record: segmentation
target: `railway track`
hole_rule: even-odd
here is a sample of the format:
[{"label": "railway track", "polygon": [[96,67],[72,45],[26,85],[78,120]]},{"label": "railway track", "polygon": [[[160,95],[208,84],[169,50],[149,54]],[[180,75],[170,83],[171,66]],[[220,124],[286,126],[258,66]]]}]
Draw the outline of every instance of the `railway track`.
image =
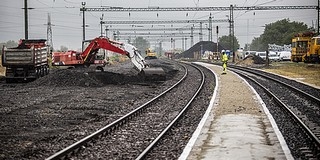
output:
[{"label": "railway track", "polygon": [[294,158],[299,159],[320,159],[320,104],[319,93],[317,89],[293,82],[282,77],[281,77],[256,70],[240,67],[232,66],[231,70],[246,79],[258,92],[266,104],[270,112],[275,119],[289,147]]},{"label": "railway track", "polygon": [[[150,154],[155,147],[167,134],[172,128],[186,113],[196,97],[199,93],[204,85],[205,81],[205,75],[199,67],[189,64],[184,67],[186,72],[182,78],[174,85],[144,104],[138,107],[134,110],[97,131],[88,136],[65,148],[47,158],[48,159],[57,159],[74,157],[84,159],[100,158],[123,159],[141,159],[147,157],[152,158],[152,153]],[[185,92],[185,94],[175,94],[180,92]],[[172,100],[173,98],[177,100]]]}]

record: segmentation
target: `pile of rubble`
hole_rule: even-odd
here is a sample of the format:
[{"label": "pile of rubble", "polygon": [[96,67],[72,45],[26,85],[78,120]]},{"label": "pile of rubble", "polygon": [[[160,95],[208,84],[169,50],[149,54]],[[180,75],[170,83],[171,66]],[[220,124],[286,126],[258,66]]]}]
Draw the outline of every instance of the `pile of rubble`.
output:
[{"label": "pile of rubble", "polygon": [[236,64],[243,65],[252,66],[250,65],[257,64],[264,64],[266,63],[265,60],[260,57],[256,55],[249,55],[242,60],[237,62]]}]

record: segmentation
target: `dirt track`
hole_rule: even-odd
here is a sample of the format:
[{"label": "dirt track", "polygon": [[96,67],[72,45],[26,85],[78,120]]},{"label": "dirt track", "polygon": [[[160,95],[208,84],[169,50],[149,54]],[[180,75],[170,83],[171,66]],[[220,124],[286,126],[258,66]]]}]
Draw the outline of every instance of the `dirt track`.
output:
[{"label": "dirt track", "polygon": [[61,142],[63,141],[65,146],[70,145],[78,139],[69,139],[68,137],[75,134],[79,137],[83,137],[93,132],[117,118],[125,114],[140,104],[144,103],[149,99],[175,82],[180,75],[179,68],[175,65],[169,63],[154,60],[149,63],[154,67],[162,67],[166,73],[167,80],[163,82],[147,81],[142,81],[130,62],[119,65],[106,67],[106,72],[92,72],[87,70],[52,70],[48,76],[42,77],[32,83],[8,84],[1,82],[0,97],[1,101],[0,110],[1,127],[0,136],[1,134],[0,142],[2,146],[0,150],[0,159],[45,159],[45,155],[61,148]]}]

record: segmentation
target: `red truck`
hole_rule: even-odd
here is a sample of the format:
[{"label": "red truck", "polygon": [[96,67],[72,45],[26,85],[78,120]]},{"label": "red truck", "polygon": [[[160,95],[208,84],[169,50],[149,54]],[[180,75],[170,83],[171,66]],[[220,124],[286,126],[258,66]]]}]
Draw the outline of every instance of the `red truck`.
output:
[{"label": "red truck", "polygon": [[49,52],[48,48],[45,43],[47,41],[44,39],[29,39],[27,40],[21,39],[18,46],[13,48],[9,48],[3,47],[2,61],[2,65],[6,68],[5,78],[7,83],[8,82],[27,81],[36,79],[49,73],[49,67],[48,58]]}]

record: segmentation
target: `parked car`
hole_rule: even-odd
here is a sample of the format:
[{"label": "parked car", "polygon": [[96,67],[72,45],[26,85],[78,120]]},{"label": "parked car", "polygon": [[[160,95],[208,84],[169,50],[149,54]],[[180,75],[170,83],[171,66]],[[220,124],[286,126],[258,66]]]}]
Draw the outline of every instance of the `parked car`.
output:
[{"label": "parked car", "polygon": [[271,62],[275,62],[280,61],[280,56],[276,53],[278,52],[270,51],[269,50],[269,55],[268,53],[269,59]]},{"label": "parked car", "polygon": [[291,52],[289,51],[280,51],[282,52],[278,52],[278,54],[280,58],[281,61],[290,61],[291,59]]}]

